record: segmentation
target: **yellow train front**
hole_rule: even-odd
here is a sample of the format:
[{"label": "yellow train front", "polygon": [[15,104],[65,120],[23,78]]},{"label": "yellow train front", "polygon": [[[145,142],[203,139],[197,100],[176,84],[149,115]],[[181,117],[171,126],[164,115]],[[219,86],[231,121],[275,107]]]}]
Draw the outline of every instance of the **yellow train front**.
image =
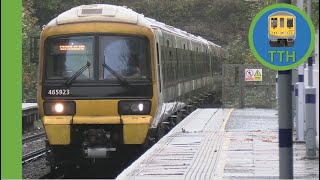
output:
[{"label": "yellow train front", "polygon": [[[124,156],[147,144],[149,139],[156,136],[160,137],[162,124],[179,111],[197,99],[198,95],[215,91],[221,87],[219,81],[221,70],[218,61],[224,52],[222,48],[197,37],[188,35],[183,31],[179,35],[162,24],[137,13],[128,8],[109,5],[86,5],[74,8],[61,14],[50,22],[42,31],[40,39],[40,51],[38,93],[38,102],[40,114],[47,135],[48,159],[52,167],[60,166],[68,162],[77,163],[85,159],[110,158]],[[193,62],[192,58],[197,58],[197,62]]]},{"label": "yellow train front", "polygon": [[291,13],[282,11],[278,12],[276,12],[272,14],[268,17],[268,31],[269,43],[271,47],[290,47],[294,46],[294,42],[296,37],[296,20],[295,16]]}]

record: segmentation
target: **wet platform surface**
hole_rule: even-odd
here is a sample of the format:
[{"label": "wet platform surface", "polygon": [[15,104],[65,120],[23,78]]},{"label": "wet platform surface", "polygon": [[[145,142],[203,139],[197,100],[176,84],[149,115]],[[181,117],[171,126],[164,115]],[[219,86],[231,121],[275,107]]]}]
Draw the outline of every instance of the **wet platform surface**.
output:
[{"label": "wet platform surface", "polygon": [[[278,122],[277,110],[269,109],[238,109],[234,110],[226,109],[197,109],[179,124],[135,162],[120,174],[116,179],[205,179],[278,179],[279,174]],[[317,150],[317,157],[312,160],[305,158],[305,143],[294,144],[294,175],[295,179],[319,179],[319,154]]]},{"label": "wet platform surface", "polygon": [[215,173],[217,163],[223,143],[223,137],[224,131],[220,131],[224,124],[224,120],[227,116],[229,110],[217,109],[197,109],[173,129],[156,144],[121,174],[117,179],[193,179],[208,179],[217,175]]},{"label": "wet platform surface", "polygon": [[[279,179],[279,159],[278,136],[278,111],[273,109],[237,109],[232,114],[227,124],[224,142],[223,152],[219,163],[223,164],[223,179]],[[305,143],[294,143],[293,147],[294,161],[294,179],[319,179],[319,151],[317,151],[317,157],[313,160],[306,159]]]}]

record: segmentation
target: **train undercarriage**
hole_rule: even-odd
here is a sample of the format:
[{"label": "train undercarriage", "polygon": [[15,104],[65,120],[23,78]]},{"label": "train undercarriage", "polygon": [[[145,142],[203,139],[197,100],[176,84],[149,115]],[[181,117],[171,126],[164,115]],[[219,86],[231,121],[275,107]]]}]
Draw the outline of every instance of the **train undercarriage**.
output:
[{"label": "train undercarriage", "polygon": [[150,129],[145,140],[144,144],[137,144],[133,145],[123,144],[123,129],[122,125],[75,125],[71,126],[71,145],[50,145],[46,140],[47,154],[47,161],[51,168],[51,171],[69,171],[70,168],[75,168],[86,167],[94,165],[98,162],[103,162],[111,164],[118,164],[125,163],[136,158],[148,149],[170,131],[173,127],[179,123],[189,114],[197,108],[210,104],[216,104],[216,101],[211,94],[203,94],[192,99],[194,100],[189,99],[190,103],[186,106],[175,113],[158,125],[157,129]]},{"label": "train undercarriage", "polygon": [[46,145],[47,149],[47,161],[51,167],[51,171],[54,171],[62,169],[69,169],[75,167],[89,166],[94,164],[99,161],[105,161],[106,163],[110,163],[115,162],[119,163],[123,160],[124,161],[129,159],[137,154],[142,153],[145,147],[145,144],[139,145],[127,145],[123,144],[122,139],[122,125],[72,125],[71,142],[73,142],[69,145],[50,145],[47,141]]},{"label": "train undercarriage", "polygon": [[278,39],[274,41],[270,40],[269,43],[270,47],[293,47],[294,45],[294,39]]}]

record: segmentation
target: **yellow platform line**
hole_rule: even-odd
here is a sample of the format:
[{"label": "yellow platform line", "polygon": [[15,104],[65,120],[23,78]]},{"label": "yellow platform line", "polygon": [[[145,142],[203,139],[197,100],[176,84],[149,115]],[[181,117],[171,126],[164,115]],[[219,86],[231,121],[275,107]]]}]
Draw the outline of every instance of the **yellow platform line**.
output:
[{"label": "yellow platform line", "polygon": [[229,138],[225,138],[225,128],[231,115],[234,110],[234,108],[233,108],[229,110],[229,111],[224,119],[224,121],[220,128],[219,132],[223,133],[223,140],[222,149],[220,151],[221,154],[220,155],[218,164],[217,169],[216,177],[214,178],[221,179],[222,179],[224,174],[224,169],[226,164],[227,152],[229,148],[230,143],[230,139]]},{"label": "yellow platform line", "polygon": [[234,110],[234,108],[232,108],[232,110],[231,108],[224,119],[224,121],[220,128],[219,132],[220,130],[220,132],[224,132],[225,130],[226,125],[231,115],[231,114]]}]

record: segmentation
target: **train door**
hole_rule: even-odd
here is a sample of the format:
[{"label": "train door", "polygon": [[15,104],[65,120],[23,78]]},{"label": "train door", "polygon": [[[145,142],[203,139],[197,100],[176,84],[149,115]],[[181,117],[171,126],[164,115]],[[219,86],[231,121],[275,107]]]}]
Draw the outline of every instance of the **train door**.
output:
[{"label": "train door", "polygon": [[161,94],[162,94],[163,85],[162,76],[161,69],[162,71],[161,60],[161,44],[163,44],[162,31],[158,29],[154,29],[155,35],[155,43],[157,60],[156,61],[156,67],[158,83],[158,93]]},{"label": "train door", "polygon": [[162,51],[161,47],[163,44],[163,36],[161,30],[157,28],[154,28],[155,40],[156,59],[155,65],[155,69],[157,78],[158,92],[158,110],[157,115],[155,115],[152,126],[157,126],[159,122],[161,119],[160,115],[162,111],[165,107],[163,106],[164,104],[163,92],[164,86],[162,68],[163,68],[162,63],[163,59],[162,58]]}]

